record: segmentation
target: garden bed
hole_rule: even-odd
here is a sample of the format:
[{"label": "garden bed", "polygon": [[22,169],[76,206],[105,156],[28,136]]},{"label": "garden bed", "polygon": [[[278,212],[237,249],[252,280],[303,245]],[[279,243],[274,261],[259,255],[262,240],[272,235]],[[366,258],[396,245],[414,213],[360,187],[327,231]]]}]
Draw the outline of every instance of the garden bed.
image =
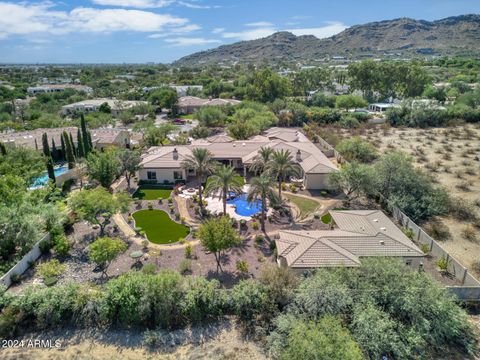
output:
[{"label": "garden bed", "polygon": [[142,200],[152,200],[165,199],[169,198],[173,190],[170,188],[171,189],[162,188],[151,186],[142,186],[137,189],[133,195],[133,198],[136,198]]}]

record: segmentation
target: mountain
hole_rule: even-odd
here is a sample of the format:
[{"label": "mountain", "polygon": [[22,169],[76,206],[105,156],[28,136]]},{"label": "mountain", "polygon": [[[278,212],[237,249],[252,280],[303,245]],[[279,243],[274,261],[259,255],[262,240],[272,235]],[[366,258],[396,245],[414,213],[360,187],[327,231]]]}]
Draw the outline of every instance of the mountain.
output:
[{"label": "mountain", "polygon": [[449,55],[457,54],[472,55],[480,55],[480,14],[471,14],[430,21],[401,18],[353,26],[329,38],[319,39],[312,35],[298,36],[288,32],[278,32],[264,38],[248,41],[243,41],[188,55],[176,61],[173,65],[182,66],[193,66],[212,63],[231,62],[251,62],[255,63],[278,60],[287,61],[320,59],[329,56],[346,56],[355,58],[359,57],[383,55],[387,53],[397,53],[404,55],[426,54]]}]

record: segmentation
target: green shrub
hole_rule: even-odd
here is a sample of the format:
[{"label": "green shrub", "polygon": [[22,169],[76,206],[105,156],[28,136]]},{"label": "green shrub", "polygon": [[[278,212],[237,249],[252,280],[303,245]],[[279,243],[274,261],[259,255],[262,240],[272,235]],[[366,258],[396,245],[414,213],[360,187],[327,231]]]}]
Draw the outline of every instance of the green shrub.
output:
[{"label": "green shrub", "polygon": [[259,223],[257,222],[252,222],[251,225],[253,230],[258,230],[259,228]]},{"label": "green shrub", "polygon": [[44,279],[44,284],[49,287],[55,285],[58,281],[58,277],[54,276],[52,276]]},{"label": "green shrub", "polygon": [[430,251],[430,246],[427,244],[421,244],[420,249],[421,247],[421,249],[424,254],[428,254]]},{"label": "green shrub", "polygon": [[448,272],[448,269],[451,262],[451,260],[446,258],[444,255],[443,257],[437,260],[436,264],[440,271],[446,273]]},{"label": "green shrub", "polygon": [[71,245],[68,239],[65,235],[66,234],[59,234],[54,237],[53,241],[54,245],[53,248],[56,253],[61,256],[66,256],[70,250],[71,249]]},{"label": "green shrub", "polygon": [[37,274],[45,280],[47,278],[53,277],[57,277],[63,274],[66,270],[66,266],[65,264],[61,264],[57,259],[52,259],[52,260],[39,264],[36,266],[36,270]]},{"label": "green shrub", "polygon": [[249,267],[247,262],[243,260],[240,260],[236,262],[236,267],[237,271],[238,271],[243,274],[248,274],[249,268]]},{"label": "green shrub", "polygon": [[185,256],[186,258],[190,258],[192,256],[193,252],[193,247],[191,243],[187,243],[186,247],[185,248]]},{"label": "green shrub", "polygon": [[157,268],[155,264],[153,263],[148,263],[143,266],[141,270],[142,272],[142,273],[146,274],[151,275],[155,274]]},{"label": "green shrub", "polygon": [[192,263],[190,259],[183,259],[180,263],[179,267],[179,271],[181,274],[185,274],[193,272],[192,271]]}]

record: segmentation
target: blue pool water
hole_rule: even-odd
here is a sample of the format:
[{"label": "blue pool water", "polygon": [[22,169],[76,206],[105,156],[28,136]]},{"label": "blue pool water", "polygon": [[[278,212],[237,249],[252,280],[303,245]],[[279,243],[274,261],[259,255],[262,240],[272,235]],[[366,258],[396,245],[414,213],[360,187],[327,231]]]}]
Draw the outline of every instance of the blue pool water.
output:
[{"label": "blue pool water", "polygon": [[[31,187],[32,188],[38,188],[44,186],[48,183],[49,179],[48,174],[46,171],[42,176],[36,178],[33,183]],[[54,172],[56,177],[68,172],[68,166],[62,166],[54,169]]]},{"label": "blue pool water", "polygon": [[235,197],[227,201],[228,204],[232,204],[236,206],[236,208],[235,212],[240,215],[243,216],[251,216],[261,211],[261,202],[260,200],[256,200],[250,204],[247,200],[247,196],[246,194],[242,194],[240,195]]}]

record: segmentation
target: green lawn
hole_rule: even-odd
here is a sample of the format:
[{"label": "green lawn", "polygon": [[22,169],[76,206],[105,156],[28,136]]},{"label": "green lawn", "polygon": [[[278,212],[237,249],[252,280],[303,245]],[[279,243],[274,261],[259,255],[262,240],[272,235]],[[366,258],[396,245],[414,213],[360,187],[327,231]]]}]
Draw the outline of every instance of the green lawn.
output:
[{"label": "green lawn", "polygon": [[176,117],[183,119],[187,119],[191,120],[195,119],[195,114],[181,114],[183,115],[179,115]]},{"label": "green lawn", "polygon": [[165,199],[169,198],[172,191],[172,189],[159,189],[153,188],[141,187],[133,194],[133,198],[135,198],[143,200],[156,200],[160,198]]},{"label": "green lawn", "polygon": [[189,234],[190,230],[187,226],[174,222],[165,211],[159,210],[141,210],[131,214],[135,220],[135,226],[142,228],[150,242],[157,244],[169,244],[177,242],[182,238],[184,238]]},{"label": "green lawn", "polygon": [[289,194],[285,194],[283,195],[287,198],[299,208],[300,212],[300,217],[303,218],[309,215],[314,213],[316,209],[320,207],[320,203],[315,200],[310,199],[297,196]]}]

